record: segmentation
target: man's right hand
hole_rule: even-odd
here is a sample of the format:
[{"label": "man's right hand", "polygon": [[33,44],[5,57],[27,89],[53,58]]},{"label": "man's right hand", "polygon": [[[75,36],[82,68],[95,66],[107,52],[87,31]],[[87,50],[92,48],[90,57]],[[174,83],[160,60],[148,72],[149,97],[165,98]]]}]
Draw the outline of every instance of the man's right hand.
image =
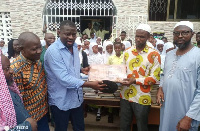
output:
[{"label": "man's right hand", "polygon": [[99,90],[103,90],[104,88],[103,87],[108,85],[102,83],[104,82],[101,81],[93,81],[91,82],[85,82],[83,85],[83,87],[91,87],[92,89]]},{"label": "man's right hand", "polygon": [[157,102],[161,107],[162,105],[162,104],[164,101],[164,94],[161,86],[158,90],[157,95]]},{"label": "man's right hand", "polygon": [[24,121],[28,121],[31,125],[32,131],[37,131],[37,122],[32,118],[30,117],[28,118]]}]

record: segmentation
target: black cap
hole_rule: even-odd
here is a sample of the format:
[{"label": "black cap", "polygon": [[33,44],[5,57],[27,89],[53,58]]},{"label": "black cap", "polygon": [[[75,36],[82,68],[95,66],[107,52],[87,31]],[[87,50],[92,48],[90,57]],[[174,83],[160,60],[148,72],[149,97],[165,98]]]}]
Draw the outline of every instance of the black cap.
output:
[{"label": "black cap", "polygon": [[107,80],[103,80],[103,83],[107,85],[107,86],[102,87],[105,88],[101,91],[104,93],[115,93],[113,92],[117,91],[118,87],[118,85],[114,82]]}]

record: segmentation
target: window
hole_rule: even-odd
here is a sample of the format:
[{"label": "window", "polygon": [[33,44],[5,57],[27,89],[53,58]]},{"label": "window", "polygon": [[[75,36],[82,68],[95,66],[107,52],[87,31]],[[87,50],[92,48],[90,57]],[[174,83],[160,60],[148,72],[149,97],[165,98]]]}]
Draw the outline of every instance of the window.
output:
[{"label": "window", "polygon": [[149,20],[156,21],[176,20],[187,20],[185,19],[194,20],[199,20],[200,18],[200,0],[150,0],[149,11]]},{"label": "window", "polygon": [[12,39],[12,33],[11,22],[10,13],[8,12],[0,12],[0,40],[4,40],[6,44]]}]

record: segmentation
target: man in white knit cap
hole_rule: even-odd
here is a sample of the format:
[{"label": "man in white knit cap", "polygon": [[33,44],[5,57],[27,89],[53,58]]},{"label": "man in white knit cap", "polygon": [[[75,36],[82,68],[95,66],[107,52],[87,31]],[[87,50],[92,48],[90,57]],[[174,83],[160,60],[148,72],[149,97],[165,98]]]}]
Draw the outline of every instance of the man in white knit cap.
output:
[{"label": "man in white knit cap", "polygon": [[138,131],[148,131],[148,116],[151,104],[151,98],[150,91],[152,87],[155,83],[159,81],[160,77],[160,62],[161,62],[159,53],[155,50],[151,48],[148,47],[146,43],[150,35],[151,29],[149,25],[145,24],[141,24],[137,27],[135,37],[135,45],[128,49],[124,52],[124,64],[126,65],[127,69],[127,79],[126,79],[121,83],[124,85],[121,90],[120,95],[121,99],[120,100],[121,115],[120,122],[120,130],[123,131],[130,131],[131,129],[131,124],[133,117],[133,113],[136,119]]},{"label": "man in white knit cap", "polygon": [[157,102],[162,105],[160,113],[160,126],[159,130],[162,131],[197,131],[198,129],[200,118],[200,53],[200,49],[196,47],[192,44],[191,40],[194,34],[193,29],[193,24],[188,21],[181,21],[176,24],[174,28],[173,35],[174,44],[179,48],[177,48],[168,52],[166,58],[165,57],[164,75],[161,79],[160,86],[157,96]]}]

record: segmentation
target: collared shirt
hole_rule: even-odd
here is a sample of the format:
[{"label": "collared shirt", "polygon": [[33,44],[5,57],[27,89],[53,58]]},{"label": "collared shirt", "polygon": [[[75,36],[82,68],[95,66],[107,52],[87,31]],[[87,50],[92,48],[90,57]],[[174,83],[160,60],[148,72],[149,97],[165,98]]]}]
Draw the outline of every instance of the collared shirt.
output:
[{"label": "collared shirt", "polygon": [[96,33],[96,36],[101,38],[103,41],[104,39],[105,34],[108,34],[109,32],[110,31],[102,30],[103,31],[98,30]]},{"label": "collared shirt", "polygon": [[115,55],[113,55],[109,57],[108,62],[109,65],[118,65],[123,64],[123,58],[124,58],[122,54],[120,57],[119,57]]},{"label": "collared shirt", "polygon": [[138,103],[142,105],[151,105],[151,98],[150,91],[154,84],[158,82],[160,79],[160,65],[161,61],[160,58],[160,54],[155,50],[146,46],[142,51],[138,53],[136,47],[132,47],[124,52],[124,64],[126,65],[127,69],[127,76],[128,78],[133,77],[136,79],[136,84],[133,84],[129,86],[130,87],[125,86],[121,89],[120,96],[121,98],[130,101],[128,102],[133,102]]},{"label": "collared shirt", "polygon": [[87,28],[81,33],[83,34],[87,34],[89,39],[90,37],[90,33],[93,32],[95,33],[96,32],[95,29],[91,28],[92,29]]},{"label": "collared shirt", "polygon": [[62,110],[66,111],[70,109],[79,107],[82,104],[83,100],[83,96],[82,87],[81,87],[84,83],[85,82],[80,79],[80,65],[79,54],[77,46],[77,44],[73,44],[73,53],[71,53],[65,45],[61,42],[59,37],[59,39],[50,46],[47,50],[45,54],[44,63],[45,68],[47,75],[46,73],[47,78],[49,105],[53,105],[57,106],[60,110]]},{"label": "collared shirt", "polygon": [[44,65],[44,55],[46,51],[46,46],[42,46],[42,52],[40,56],[40,62],[41,60],[43,67]]},{"label": "collared shirt", "polygon": [[21,54],[11,63],[11,68],[13,68],[14,72],[14,79],[16,83],[17,84],[23,99],[23,101],[25,108],[32,117],[33,118],[38,121],[39,120],[46,114],[48,110],[47,95],[47,87],[45,78],[45,74],[44,69],[40,60],[38,60],[34,62],[27,59]]}]

